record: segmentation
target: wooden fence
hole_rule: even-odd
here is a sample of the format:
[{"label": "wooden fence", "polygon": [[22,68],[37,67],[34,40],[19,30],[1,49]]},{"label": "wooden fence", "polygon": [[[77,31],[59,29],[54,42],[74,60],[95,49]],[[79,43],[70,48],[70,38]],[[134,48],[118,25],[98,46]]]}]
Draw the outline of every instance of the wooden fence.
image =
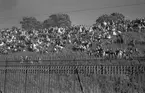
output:
[{"label": "wooden fence", "polygon": [[134,76],[136,81],[137,82],[141,82],[145,81],[144,77],[145,75],[145,66],[143,65],[136,65],[132,66],[126,65],[122,66],[118,65],[86,65],[59,65],[11,65],[1,65],[0,68],[0,90],[4,93],[102,93],[100,89],[97,89],[97,84],[94,83],[99,79],[100,81],[99,77],[112,77],[121,78],[125,80],[129,80],[130,78]]}]

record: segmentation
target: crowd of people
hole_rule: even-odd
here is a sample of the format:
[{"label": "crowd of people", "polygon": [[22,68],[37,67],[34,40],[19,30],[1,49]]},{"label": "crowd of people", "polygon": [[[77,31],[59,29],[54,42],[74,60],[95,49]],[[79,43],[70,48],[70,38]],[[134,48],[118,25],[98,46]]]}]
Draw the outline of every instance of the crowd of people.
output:
[{"label": "crowd of people", "polygon": [[[122,33],[130,31],[136,31],[140,32],[145,31],[145,19],[138,19],[131,21],[129,24],[124,22],[114,23],[116,22],[105,22],[91,26],[87,27],[82,25],[76,26],[72,26],[69,28],[65,28],[51,27],[47,29],[43,29],[35,30],[36,29],[30,30],[24,30],[19,28],[3,29],[0,30],[0,53],[2,54],[6,54],[25,51],[36,52],[40,53],[59,52],[67,47],[67,45],[73,45],[70,50],[84,52],[91,56],[102,57],[113,57],[118,58],[127,57],[136,52],[138,52],[138,48],[134,48],[134,42],[130,43],[126,49],[117,49],[113,50],[113,46],[112,49],[107,49],[103,48],[103,40],[108,40],[109,45],[110,44],[115,43],[124,43],[124,39],[122,37]],[[118,38],[114,41],[113,39],[114,37]],[[95,42],[95,48],[93,47]]]}]

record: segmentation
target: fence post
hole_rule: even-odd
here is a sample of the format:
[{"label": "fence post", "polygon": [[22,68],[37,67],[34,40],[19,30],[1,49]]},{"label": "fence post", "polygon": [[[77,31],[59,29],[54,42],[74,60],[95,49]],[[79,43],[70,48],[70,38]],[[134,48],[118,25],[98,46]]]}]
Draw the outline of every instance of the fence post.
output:
[{"label": "fence post", "polygon": [[48,66],[48,68],[49,80],[49,84],[48,91],[49,93],[51,89],[50,86],[51,88],[51,84],[50,80],[51,76],[50,73],[51,75],[50,70],[51,65],[50,64],[46,66]]},{"label": "fence post", "polygon": [[[96,81],[97,73],[97,66],[95,64],[94,69],[94,77]],[[95,90],[96,86],[95,88],[96,82],[93,86],[93,93],[94,93],[97,91]]]},{"label": "fence post", "polygon": [[26,68],[25,82],[25,93],[27,92],[27,63],[26,63],[25,67],[26,65],[25,69]]},{"label": "fence post", "polygon": [[6,56],[5,67],[5,74],[4,87],[4,93],[6,93],[6,88],[7,76],[7,58]]},{"label": "fence post", "polygon": [[73,73],[73,92],[75,93],[76,92],[75,88],[76,84],[75,83],[75,72],[74,74],[75,71],[74,70],[76,66],[75,65],[75,58],[73,61],[74,65],[72,67],[73,71],[72,75]]}]

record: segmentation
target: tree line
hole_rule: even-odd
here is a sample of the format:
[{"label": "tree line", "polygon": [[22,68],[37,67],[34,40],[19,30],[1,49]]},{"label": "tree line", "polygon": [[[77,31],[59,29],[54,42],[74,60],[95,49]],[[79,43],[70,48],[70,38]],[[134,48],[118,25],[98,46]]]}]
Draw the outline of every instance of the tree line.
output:
[{"label": "tree line", "polygon": [[[42,29],[52,27],[71,27],[72,23],[70,19],[70,16],[68,14],[58,13],[59,14],[54,14],[50,15],[47,19],[42,22],[38,21],[35,17],[29,17],[27,16],[23,17],[21,21],[20,20],[21,27],[25,30],[38,29]],[[126,22],[129,20],[126,20],[124,15],[120,13],[113,13],[109,15],[105,14],[101,16],[96,19],[96,23],[92,24],[95,25],[96,25],[96,24],[104,22],[104,21],[109,22],[113,21],[116,22],[114,21],[121,22],[126,21]]]}]

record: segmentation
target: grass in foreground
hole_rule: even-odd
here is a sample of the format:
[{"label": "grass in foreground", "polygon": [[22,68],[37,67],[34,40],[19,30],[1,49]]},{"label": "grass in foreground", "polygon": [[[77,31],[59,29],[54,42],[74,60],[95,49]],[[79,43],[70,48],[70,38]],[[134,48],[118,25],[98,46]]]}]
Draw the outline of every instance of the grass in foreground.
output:
[{"label": "grass in foreground", "polygon": [[[22,72],[12,73],[8,72],[7,74],[6,89],[7,92],[5,93],[25,93],[25,84],[28,86],[26,88],[27,92],[28,93],[82,93],[81,91],[80,84],[78,80],[77,75],[69,74],[59,74],[61,75],[55,74],[46,74],[38,72],[36,72],[32,74],[31,71],[28,71],[27,78],[27,83],[25,83],[26,80],[26,74]],[[119,75],[102,75],[84,74],[79,74],[79,76],[81,80],[81,84],[83,88],[84,93],[145,93],[145,86],[144,88],[145,83],[145,79],[142,80],[144,81],[139,81],[137,82],[136,78],[138,77],[136,76],[135,75],[133,80],[133,75],[131,80],[131,76]],[[3,90],[4,78],[4,74],[1,73],[0,81],[1,87],[2,91]],[[141,74],[140,75],[141,77]]]}]

